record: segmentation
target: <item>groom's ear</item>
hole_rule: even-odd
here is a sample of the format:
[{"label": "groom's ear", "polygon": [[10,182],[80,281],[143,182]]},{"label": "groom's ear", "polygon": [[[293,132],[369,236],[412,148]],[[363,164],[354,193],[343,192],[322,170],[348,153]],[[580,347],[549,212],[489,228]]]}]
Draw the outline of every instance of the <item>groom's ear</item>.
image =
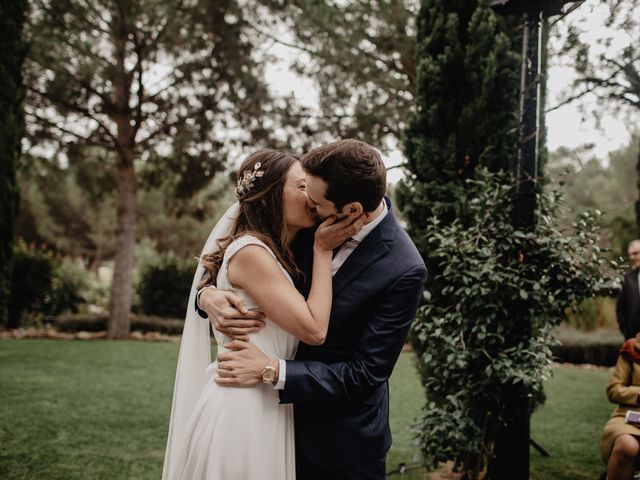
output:
[{"label": "groom's ear", "polygon": [[342,213],[348,217],[352,218],[356,218],[360,216],[364,213],[364,208],[360,202],[352,202],[345,205],[342,210]]}]

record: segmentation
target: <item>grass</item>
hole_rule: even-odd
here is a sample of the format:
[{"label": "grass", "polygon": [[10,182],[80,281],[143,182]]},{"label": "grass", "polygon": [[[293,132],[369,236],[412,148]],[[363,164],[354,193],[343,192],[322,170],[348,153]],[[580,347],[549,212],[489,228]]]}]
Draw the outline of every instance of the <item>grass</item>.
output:
[{"label": "grass", "polygon": [[[0,478],[8,480],[43,479],[160,479],[178,345],[165,343],[27,340],[1,340],[0,348]],[[532,450],[532,479],[576,480],[596,478],[603,468],[597,451],[600,432],[612,409],[604,397],[604,388],[609,376],[608,372],[563,368],[556,368],[554,378],[547,383],[547,402],[532,418],[532,434],[553,456],[545,459]],[[411,465],[417,461],[410,428],[424,403],[423,396],[410,354],[402,354],[391,381],[391,423],[394,441],[386,466],[390,472],[401,462]],[[423,470],[416,469],[403,476],[389,477],[416,480],[424,477]]]},{"label": "grass", "polygon": [[592,371],[573,368],[557,368],[554,372],[554,376],[545,386],[548,401],[532,416],[531,435],[550,452],[551,456],[543,459],[537,452],[532,450],[532,478],[543,480],[594,480],[605,470],[599,454],[599,442],[602,429],[613,409],[613,405],[608,402],[605,395],[605,388],[610,376],[609,371]]}]

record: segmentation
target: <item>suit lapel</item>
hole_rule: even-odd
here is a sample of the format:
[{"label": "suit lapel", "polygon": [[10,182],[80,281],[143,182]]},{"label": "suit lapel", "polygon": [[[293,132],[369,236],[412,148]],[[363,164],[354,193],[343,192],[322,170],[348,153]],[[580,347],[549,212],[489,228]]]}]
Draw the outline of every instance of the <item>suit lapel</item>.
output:
[{"label": "suit lapel", "polygon": [[336,273],[333,279],[333,294],[336,295],[355,279],[359,274],[371,264],[387,253],[389,249],[387,245],[382,240],[376,229],[369,234],[357,247],[346,260]]},{"label": "suit lapel", "polygon": [[392,211],[391,206],[388,201],[389,211],[387,215],[374,230],[369,233],[346,260],[336,273],[333,279],[333,294],[336,295],[352,282],[358,275],[370,265],[389,252],[389,243],[395,238],[396,230],[398,226]]}]

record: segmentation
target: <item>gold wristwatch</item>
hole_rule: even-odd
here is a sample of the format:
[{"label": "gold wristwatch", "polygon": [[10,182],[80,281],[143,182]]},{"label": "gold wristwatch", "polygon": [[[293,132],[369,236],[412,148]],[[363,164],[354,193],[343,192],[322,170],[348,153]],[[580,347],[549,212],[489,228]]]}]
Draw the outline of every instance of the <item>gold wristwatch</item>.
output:
[{"label": "gold wristwatch", "polygon": [[261,373],[263,383],[268,384],[275,384],[277,370],[279,367],[279,363],[277,359],[273,358],[269,358],[268,362],[264,368]]}]

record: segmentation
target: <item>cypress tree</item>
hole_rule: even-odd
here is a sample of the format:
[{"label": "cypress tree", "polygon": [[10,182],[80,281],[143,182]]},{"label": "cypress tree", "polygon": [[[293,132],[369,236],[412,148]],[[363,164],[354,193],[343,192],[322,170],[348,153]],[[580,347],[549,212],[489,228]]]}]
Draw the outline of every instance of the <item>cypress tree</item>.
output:
[{"label": "cypress tree", "polygon": [[463,206],[458,203],[466,180],[472,177],[477,166],[485,166],[492,172],[512,168],[515,162],[518,118],[519,58],[519,41],[507,19],[497,16],[483,3],[461,0],[423,0],[417,20],[417,87],[414,110],[410,113],[404,141],[405,152],[408,159],[408,177],[400,189],[399,201],[415,238],[419,239],[427,219],[434,214],[446,224],[461,215]]},{"label": "cypress tree", "polygon": [[[514,23],[493,13],[484,3],[464,0],[423,0],[417,19],[417,45],[416,50],[418,73],[415,109],[410,113],[404,139],[405,152],[408,159],[406,179],[398,186],[398,204],[408,223],[408,230],[429,265],[430,254],[423,242],[429,219],[434,216],[443,224],[448,224],[456,218],[464,218],[463,194],[466,180],[473,177],[476,167],[483,166],[492,172],[513,170],[517,156],[518,102],[520,58],[520,40]],[[424,352],[423,347],[414,338],[414,346]]]},{"label": "cypress tree", "polygon": [[[432,221],[435,217],[440,227],[449,225],[456,219],[463,225],[472,225],[474,221],[465,202],[465,189],[479,167],[487,168],[490,172],[513,171],[517,155],[518,113],[521,38],[517,30],[518,20],[497,15],[483,1],[455,0],[422,0],[417,19],[416,61],[417,69],[415,108],[410,114],[405,132],[404,148],[408,161],[406,180],[398,187],[398,204],[408,223],[408,230],[426,262],[432,279],[442,270],[436,262],[437,252],[429,252],[428,240],[436,227]],[[420,333],[425,323],[430,321],[427,315],[418,315],[411,338],[418,360],[418,366],[431,410],[446,412],[442,406],[450,401],[446,392],[452,393],[457,385],[447,385],[447,380],[428,362],[430,349],[437,349],[438,345],[429,345],[426,336]],[[427,458],[460,462],[472,471],[482,467],[472,458],[460,458],[456,452],[434,439],[422,445]],[[428,304],[446,308],[449,304],[446,293],[448,287],[440,281],[437,285],[427,285]],[[455,331],[455,326],[443,325],[445,329],[449,328],[451,341],[458,342],[466,332]],[[473,328],[474,319],[468,319],[468,329]]]},{"label": "cypress tree", "polygon": [[21,70],[26,51],[26,45],[22,35],[26,11],[26,0],[3,0],[0,4],[0,16],[3,20],[3,27],[0,31],[0,146],[0,227],[0,326],[7,321],[7,309],[12,271],[13,246],[15,237],[15,225],[19,202],[19,192],[16,178],[16,174],[21,148],[21,140],[24,127],[22,105],[24,94]]}]

